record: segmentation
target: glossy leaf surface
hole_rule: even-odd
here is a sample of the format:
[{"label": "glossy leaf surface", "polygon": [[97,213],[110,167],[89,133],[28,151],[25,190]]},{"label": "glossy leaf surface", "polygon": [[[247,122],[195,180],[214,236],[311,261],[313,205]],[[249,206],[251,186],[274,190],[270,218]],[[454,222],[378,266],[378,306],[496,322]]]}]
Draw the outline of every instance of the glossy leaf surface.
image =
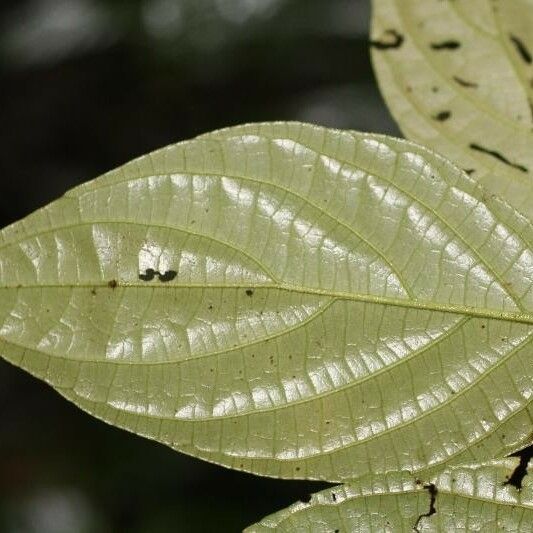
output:
[{"label": "glossy leaf surface", "polygon": [[496,199],[487,198],[467,176],[441,158],[407,141],[293,123],[274,123],[229,128],[149,154],[73,190],[64,197],[2,231],[0,250],[0,351],[5,358],[41,378],[86,411],[110,423],[167,444],[175,449],[227,466],[269,476],[339,480],[392,471],[425,471],[447,464],[486,460],[514,450],[531,434],[533,303],[533,229],[529,223]]},{"label": "glossy leaf surface", "polygon": [[380,88],[391,111],[406,137],[435,149],[466,170],[492,193],[496,193],[528,217],[533,218],[533,120],[532,116],[533,84],[533,2],[526,0],[508,2],[488,0],[463,0],[451,1],[429,0],[373,0],[372,37],[372,57]]},{"label": "glossy leaf surface", "polygon": [[505,483],[516,464],[512,459],[477,465],[452,467],[426,481],[418,480],[407,474],[395,473],[384,476],[371,476],[355,482],[323,491],[312,496],[309,502],[299,502],[264,519],[259,523],[247,529],[247,533],[273,531],[330,533],[345,531],[410,532],[415,531],[438,532],[467,531],[508,531],[528,533],[533,531],[533,485],[528,475],[524,479],[524,483],[521,491]]}]

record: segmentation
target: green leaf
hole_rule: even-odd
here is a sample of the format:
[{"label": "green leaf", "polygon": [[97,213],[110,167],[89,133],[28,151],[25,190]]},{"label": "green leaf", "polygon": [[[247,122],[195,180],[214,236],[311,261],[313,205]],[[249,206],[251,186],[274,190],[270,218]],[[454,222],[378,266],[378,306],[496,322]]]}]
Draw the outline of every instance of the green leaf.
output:
[{"label": "green leaf", "polygon": [[407,138],[429,146],[454,161],[482,183],[490,193],[496,193],[528,217],[533,218],[533,130],[532,126],[533,76],[533,3],[529,0],[508,2],[484,0],[463,0],[451,1],[429,0],[373,0],[372,35],[373,48],[372,57],[380,88],[391,111]]},{"label": "green leaf", "polygon": [[266,476],[336,480],[395,470],[425,471],[447,464],[481,461],[516,450],[531,433],[533,305],[533,227],[499,200],[483,198],[483,192],[463,173],[442,158],[410,142],[295,123],[273,123],[230,128],[151,153],[80,187],[0,233],[0,354],[40,378],[92,415],[203,459]]},{"label": "green leaf", "polygon": [[323,533],[354,531],[407,532],[417,531],[436,532],[469,531],[500,531],[533,532],[533,484],[527,475],[521,491],[506,483],[517,461],[508,459],[483,464],[451,467],[426,482],[418,480],[406,473],[393,473],[382,476],[372,476],[314,494],[308,502],[300,502],[267,517],[257,524],[247,529],[246,533],[271,531],[310,532]]}]

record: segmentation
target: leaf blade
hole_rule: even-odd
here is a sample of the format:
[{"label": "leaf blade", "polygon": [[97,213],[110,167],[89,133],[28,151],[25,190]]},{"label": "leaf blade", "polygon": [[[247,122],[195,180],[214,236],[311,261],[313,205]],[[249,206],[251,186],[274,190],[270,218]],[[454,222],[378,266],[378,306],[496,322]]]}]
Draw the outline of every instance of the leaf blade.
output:
[{"label": "leaf blade", "polygon": [[497,530],[530,531],[533,518],[533,490],[527,476],[522,492],[504,483],[518,462],[511,460],[504,460],[483,464],[452,467],[424,482],[404,473],[371,477],[322,491],[313,495],[308,503],[300,502],[269,516],[244,531],[250,532],[275,531],[365,531],[374,529],[381,531],[414,531]]},{"label": "leaf blade", "polygon": [[95,416],[198,457],[243,470],[279,477],[345,480],[367,472],[424,471],[474,458],[481,460],[515,450],[531,430],[531,359],[533,291],[530,277],[532,230],[527,221],[496,199],[484,200],[483,192],[453,166],[423,148],[404,141],[297,124],[278,124],[238,126],[158,151],[69,192],[66,197],[1,232],[0,259],[4,297],[0,303],[1,338],[5,357],[50,383],[64,395]]},{"label": "leaf blade", "polygon": [[[482,1],[463,3],[429,1],[424,3],[408,2],[399,4],[393,0],[373,0],[372,39],[379,40],[391,27],[404,37],[403,47],[387,50],[372,49],[372,58],[381,91],[396,120],[407,137],[426,144],[455,161],[483,184],[491,192],[499,195],[530,218],[532,214],[531,201],[533,194],[531,148],[532,144],[530,103],[532,96],[530,66],[517,49],[527,56],[531,44],[525,28],[533,15],[530,1],[503,10],[498,2]],[[437,46],[451,42],[459,43],[455,49]]]}]

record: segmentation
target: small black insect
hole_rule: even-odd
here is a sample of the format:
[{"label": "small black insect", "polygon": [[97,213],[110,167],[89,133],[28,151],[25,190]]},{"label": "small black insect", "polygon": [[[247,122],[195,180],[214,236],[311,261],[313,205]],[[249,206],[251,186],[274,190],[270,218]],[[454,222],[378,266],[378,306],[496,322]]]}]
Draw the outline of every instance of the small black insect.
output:
[{"label": "small black insect", "polygon": [[173,280],[177,276],[177,272],[173,270],[169,270],[163,273],[162,273],[151,268],[147,268],[144,274],[142,273],[139,274],[139,279],[147,282],[152,281],[157,274],[159,281],[163,282],[167,282]]},{"label": "small black insect", "polygon": [[173,270],[169,270],[164,273],[158,273],[159,279],[162,282],[167,282],[172,280],[176,277],[177,273],[177,272]]},{"label": "small black insect", "polygon": [[154,269],[150,268],[148,268],[147,270],[146,268],[145,274],[140,273],[139,275],[139,279],[141,279],[143,281],[151,281],[154,279],[156,272]]}]

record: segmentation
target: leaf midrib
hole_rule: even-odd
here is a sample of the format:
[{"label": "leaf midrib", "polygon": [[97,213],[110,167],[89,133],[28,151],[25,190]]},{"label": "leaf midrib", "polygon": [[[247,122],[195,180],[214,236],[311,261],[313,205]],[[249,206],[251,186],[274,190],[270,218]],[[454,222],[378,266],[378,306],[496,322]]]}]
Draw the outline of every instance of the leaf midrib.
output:
[{"label": "leaf midrib", "polygon": [[266,283],[262,284],[233,284],[181,283],[167,283],[163,286],[154,286],[146,283],[130,282],[117,280],[116,288],[110,288],[107,282],[76,284],[43,284],[0,286],[0,290],[42,289],[46,288],[57,289],[99,288],[117,292],[121,289],[136,288],[155,290],[160,289],[164,290],[175,289],[226,289],[230,290],[263,289],[277,290],[303,294],[322,296],[343,300],[377,304],[403,308],[424,310],[462,315],[474,318],[486,318],[533,325],[533,313],[526,313],[474,307],[463,305],[404,299],[352,292],[338,291],[301,286],[283,283],[279,284]]}]

